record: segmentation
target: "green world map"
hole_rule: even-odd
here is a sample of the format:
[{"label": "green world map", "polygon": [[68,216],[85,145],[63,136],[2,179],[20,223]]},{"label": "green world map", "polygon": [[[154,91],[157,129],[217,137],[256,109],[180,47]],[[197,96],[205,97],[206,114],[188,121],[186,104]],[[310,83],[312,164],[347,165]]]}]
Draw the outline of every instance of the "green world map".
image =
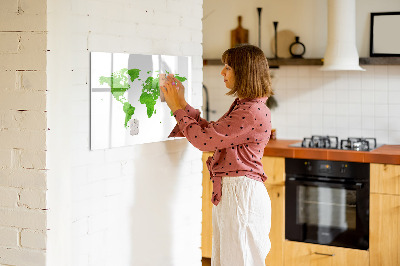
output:
[{"label": "green world map", "polygon": [[[101,85],[107,83],[111,88],[111,92],[113,96],[117,101],[121,102],[123,106],[123,110],[125,114],[125,128],[128,128],[127,124],[134,114],[136,108],[123,96],[131,87],[129,80],[133,82],[136,80],[141,81],[141,90],[142,92],[138,100],[142,104],[146,105],[148,118],[151,118],[153,114],[156,114],[155,106],[157,101],[160,96],[159,81],[159,73],[156,77],[148,76],[145,81],[139,80],[140,69],[130,69],[124,68],[111,74],[111,77],[100,76],[99,81]],[[184,82],[187,78],[178,76],[180,74],[174,74],[175,78],[182,82]],[[145,73],[149,74],[148,75],[152,73],[152,70]],[[169,74],[168,72],[165,73]]]}]

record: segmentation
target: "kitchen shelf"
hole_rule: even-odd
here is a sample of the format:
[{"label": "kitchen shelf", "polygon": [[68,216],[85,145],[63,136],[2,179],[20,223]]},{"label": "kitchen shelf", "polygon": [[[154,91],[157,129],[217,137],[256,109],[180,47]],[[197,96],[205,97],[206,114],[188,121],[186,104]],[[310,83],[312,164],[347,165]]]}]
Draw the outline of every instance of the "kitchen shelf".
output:
[{"label": "kitchen shelf", "polygon": [[[323,58],[279,58],[277,59],[273,58],[269,58],[268,60],[270,68],[276,68],[280,66],[309,65],[323,65]],[[360,65],[400,65],[400,57],[369,57],[365,58],[359,58]],[[203,59],[203,66],[210,65],[208,66],[217,65],[222,65],[221,59]]]},{"label": "kitchen shelf", "polygon": [[359,63],[360,61],[360,65],[400,65],[400,57],[368,57],[366,58],[360,58]]},{"label": "kitchen shelf", "polygon": [[270,67],[278,67],[282,65],[323,65],[323,63],[322,58],[279,58],[277,59],[273,58],[269,58],[268,61]]},{"label": "kitchen shelf", "polygon": [[[279,59],[272,58],[268,58],[268,63],[271,68],[278,67],[282,65],[322,65],[322,59],[320,58],[277,58]],[[220,59],[204,59],[203,61],[203,65],[222,65],[222,63]]]}]

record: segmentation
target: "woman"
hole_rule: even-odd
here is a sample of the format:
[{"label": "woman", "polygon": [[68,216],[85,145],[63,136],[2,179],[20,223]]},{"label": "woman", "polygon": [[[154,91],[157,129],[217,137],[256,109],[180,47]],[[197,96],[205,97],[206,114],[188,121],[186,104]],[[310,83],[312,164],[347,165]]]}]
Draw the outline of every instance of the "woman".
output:
[{"label": "woman", "polygon": [[212,217],[213,223],[213,238],[212,265],[234,266],[238,265],[265,265],[265,259],[270,249],[269,235],[271,219],[271,203],[266,189],[263,183],[266,179],[261,162],[264,149],[269,140],[271,127],[270,111],[266,105],[266,100],[272,93],[268,64],[265,56],[259,48],[251,45],[244,45],[226,50],[222,56],[222,61],[225,65],[221,72],[225,85],[229,90],[227,95],[232,95],[237,97],[228,111],[217,122],[208,122],[200,117],[200,111],[192,108],[184,99],[184,86],[170,75],[168,81],[162,89],[167,103],[178,123],[169,137],[185,136],[191,144],[202,151],[214,151],[214,155],[208,159],[207,164],[213,184],[213,190],[212,201],[214,205]]}]

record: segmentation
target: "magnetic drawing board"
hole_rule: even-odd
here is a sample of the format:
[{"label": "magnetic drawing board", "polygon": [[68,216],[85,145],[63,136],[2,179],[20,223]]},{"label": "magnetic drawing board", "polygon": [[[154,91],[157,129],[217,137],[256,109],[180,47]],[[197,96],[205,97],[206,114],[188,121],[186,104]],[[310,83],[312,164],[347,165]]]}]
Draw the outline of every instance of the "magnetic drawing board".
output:
[{"label": "magnetic drawing board", "polygon": [[185,90],[185,97],[190,104],[191,86],[191,57],[181,56],[135,54],[120,53],[91,52],[91,76],[90,80],[91,94],[91,150],[126,146],[167,140],[169,134],[176,122],[165,102],[161,102],[159,83],[166,74],[172,74],[183,83]]}]

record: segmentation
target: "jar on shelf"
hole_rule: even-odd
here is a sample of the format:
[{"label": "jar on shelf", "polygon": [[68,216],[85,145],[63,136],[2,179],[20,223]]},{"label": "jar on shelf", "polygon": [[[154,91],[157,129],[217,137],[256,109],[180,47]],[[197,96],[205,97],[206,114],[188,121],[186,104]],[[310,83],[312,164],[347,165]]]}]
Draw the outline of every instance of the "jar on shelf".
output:
[{"label": "jar on shelf", "polygon": [[295,38],[295,42],[290,45],[289,50],[289,51],[292,56],[292,58],[303,58],[303,56],[305,53],[306,49],[304,44],[299,41],[299,36],[296,36]]}]

